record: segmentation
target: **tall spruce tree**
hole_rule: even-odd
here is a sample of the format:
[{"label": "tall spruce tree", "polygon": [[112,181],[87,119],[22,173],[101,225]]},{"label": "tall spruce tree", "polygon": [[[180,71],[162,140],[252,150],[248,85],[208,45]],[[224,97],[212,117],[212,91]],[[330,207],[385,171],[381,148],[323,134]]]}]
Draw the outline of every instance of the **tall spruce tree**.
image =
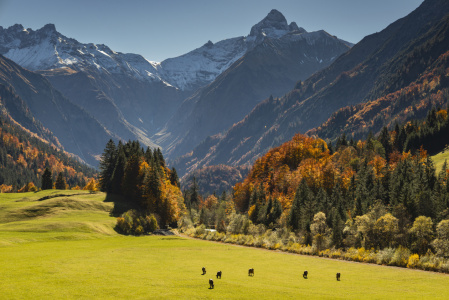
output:
[{"label": "tall spruce tree", "polygon": [[124,177],[124,172],[126,165],[126,158],[124,148],[120,141],[118,145],[117,155],[113,173],[112,172],[111,181],[111,192],[115,194],[122,194],[122,188],[121,190],[123,175]]},{"label": "tall spruce tree", "polygon": [[157,170],[158,166],[153,162],[150,168],[149,174],[147,180],[145,184],[146,189],[145,193],[146,197],[143,203],[144,208],[153,213],[160,215],[162,208],[162,186],[160,174]]},{"label": "tall spruce tree", "polygon": [[313,212],[310,206],[310,202],[312,202],[311,192],[305,180],[306,179],[302,179],[297,189],[292,205],[291,209],[288,216],[288,224],[293,230],[304,229],[309,224],[310,226],[310,221],[313,216]]},{"label": "tall spruce tree", "polygon": [[52,189],[53,187],[52,173],[51,172],[48,168],[45,168],[45,170],[42,176],[42,190]]},{"label": "tall spruce tree", "polygon": [[117,150],[114,142],[111,138],[106,145],[99,164],[100,174],[99,185],[100,183],[100,190],[107,193],[112,191],[111,183],[111,179],[114,171],[117,153]]},{"label": "tall spruce tree", "polygon": [[178,177],[176,169],[173,167],[171,170],[170,174],[169,179],[172,185],[179,187],[180,187],[179,177]]},{"label": "tall spruce tree", "polygon": [[122,181],[122,192],[125,197],[131,201],[138,204],[141,200],[142,194],[143,178],[142,178],[144,174],[139,174],[141,158],[138,154],[133,154],[127,161]]},{"label": "tall spruce tree", "polygon": [[59,189],[62,190],[66,189],[66,181],[62,173],[63,172],[60,172],[57,177],[55,184],[55,189]]}]

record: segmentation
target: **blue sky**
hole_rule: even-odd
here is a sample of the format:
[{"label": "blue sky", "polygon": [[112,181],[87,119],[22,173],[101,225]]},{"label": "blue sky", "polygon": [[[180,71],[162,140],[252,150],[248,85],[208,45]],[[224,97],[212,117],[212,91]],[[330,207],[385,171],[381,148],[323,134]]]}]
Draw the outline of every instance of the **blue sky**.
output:
[{"label": "blue sky", "polygon": [[157,0],[101,0],[0,0],[0,26],[5,28],[17,23],[34,30],[38,29],[48,23],[54,23],[58,31],[64,35],[85,43],[105,44],[115,51],[140,54],[149,60],[156,61],[178,56],[201,46],[209,40],[216,42],[227,38],[248,35],[252,26],[265,17],[271,9],[276,9],[283,13],[289,23],[293,21],[308,31],[313,31],[322,29],[345,40],[356,43],[367,35],[380,31],[394,21],[407,15],[421,4],[423,0],[261,0]]}]

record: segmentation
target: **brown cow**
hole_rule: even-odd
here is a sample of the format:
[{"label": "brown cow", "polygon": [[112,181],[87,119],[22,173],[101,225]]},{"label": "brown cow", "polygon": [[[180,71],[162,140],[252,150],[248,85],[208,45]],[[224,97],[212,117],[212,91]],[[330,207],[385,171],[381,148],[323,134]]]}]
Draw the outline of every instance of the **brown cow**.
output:
[{"label": "brown cow", "polygon": [[336,273],[336,277],[337,281],[340,281],[340,278],[341,274],[340,273]]},{"label": "brown cow", "polygon": [[222,271],[218,271],[216,276],[218,280],[219,277],[221,280]]},{"label": "brown cow", "polygon": [[213,279],[209,279],[210,288],[208,289],[213,289],[214,288],[214,284]]},{"label": "brown cow", "polygon": [[206,273],[206,268],[204,267],[202,267],[202,273],[203,271],[202,275],[205,275]]},{"label": "brown cow", "polygon": [[306,271],[308,270],[304,271],[303,276],[304,279],[307,279],[308,277],[308,271]]},{"label": "brown cow", "polygon": [[254,276],[254,268],[250,268],[248,272],[248,276]]}]

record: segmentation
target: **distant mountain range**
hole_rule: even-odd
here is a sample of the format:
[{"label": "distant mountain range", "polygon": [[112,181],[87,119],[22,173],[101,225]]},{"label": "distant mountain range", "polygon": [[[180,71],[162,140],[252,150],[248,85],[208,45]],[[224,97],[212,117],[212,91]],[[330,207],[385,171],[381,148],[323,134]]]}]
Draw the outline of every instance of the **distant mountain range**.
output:
[{"label": "distant mountain range", "polygon": [[[304,79],[329,64],[342,53],[348,50],[351,44],[340,40],[324,32],[308,33],[294,23],[288,24],[281,12],[273,10],[263,20],[254,26],[248,36],[228,39],[213,44],[209,42],[199,48],[179,57],[168,59],[160,63],[152,62],[137,54],[127,54],[115,52],[105,45],[80,43],[57,32],[55,25],[49,24],[38,30],[26,29],[20,25],[0,29],[0,54],[28,70],[42,75],[47,79],[57,95],[86,113],[103,129],[97,130],[94,125],[86,134],[86,140],[95,140],[104,145],[109,137],[122,140],[137,139],[145,145],[154,147],[161,146],[170,158],[191,150],[195,145],[208,135],[223,131],[247,114],[257,103],[271,94],[281,95],[290,89],[298,79]],[[89,154],[79,149],[91,147],[81,140],[76,143],[65,141],[69,136],[63,127],[55,129],[54,133],[66,150],[72,152],[94,165],[99,153],[97,148],[90,148]],[[33,115],[53,132],[51,123],[58,124],[57,117],[47,113],[45,121],[41,119],[44,109],[33,105],[31,98],[21,94],[23,101],[28,104]],[[223,115],[222,107],[227,107],[227,116],[219,120],[219,126],[210,126],[216,115]],[[190,118],[196,118],[204,112],[210,114],[197,121],[200,126],[192,126]],[[209,92],[212,88],[219,99]],[[188,137],[185,129],[191,133]],[[199,135],[193,134],[196,129]]]},{"label": "distant mountain range", "polygon": [[[449,89],[448,59],[449,55],[449,2],[442,0],[426,0],[413,12],[379,32],[366,37],[355,46],[323,31],[309,32],[293,23],[288,24],[281,12],[273,10],[260,22],[252,27],[248,36],[233,38],[215,43],[209,42],[187,54],[158,63],[149,61],[140,55],[115,52],[104,45],[82,44],[57,32],[53,24],[34,31],[17,25],[0,30],[0,84],[12,95],[3,105],[9,114],[24,127],[94,166],[108,139],[120,140],[137,139],[145,145],[156,147],[160,146],[180,175],[209,166],[223,164],[236,167],[251,164],[270,149],[290,139],[299,132],[332,140],[344,133],[356,139],[365,137],[369,131],[375,134],[384,126],[392,127],[395,123],[424,117],[431,107],[447,105]],[[220,174],[236,172],[220,167]]]},{"label": "distant mountain range", "polygon": [[[446,87],[448,74],[446,68],[449,46],[448,38],[449,2],[442,0],[428,0],[407,16],[393,23],[380,32],[366,37],[341,56],[328,67],[297,84],[293,90],[281,97],[270,97],[256,106],[250,113],[223,133],[208,137],[192,151],[176,160],[174,164],[180,174],[211,165],[225,164],[234,166],[251,163],[270,149],[290,139],[298,132],[304,133],[318,127],[329,119],[324,126],[309,132],[332,140],[344,132],[348,134],[359,133],[356,137],[363,137],[370,130],[376,134],[383,125],[393,126],[394,122],[419,117],[424,117],[432,105],[445,105],[448,101]],[[409,92],[414,85],[422,85],[425,89],[416,89]],[[393,102],[390,96],[396,94]],[[334,114],[340,108],[341,112]]]}]

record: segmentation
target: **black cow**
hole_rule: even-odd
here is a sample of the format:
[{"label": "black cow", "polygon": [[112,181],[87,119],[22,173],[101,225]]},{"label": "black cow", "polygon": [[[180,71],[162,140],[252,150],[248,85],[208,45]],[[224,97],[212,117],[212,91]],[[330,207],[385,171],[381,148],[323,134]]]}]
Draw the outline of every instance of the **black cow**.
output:
[{"label": "black cow", "polygon": [[206,268],[204,267],[202,267],[202,273],[203,271],[202,275],[205,275],[206,273]]},{"label": "black cow", "polygon": [[213,289],[214,288],[214,284],[213,279],[209,279],[210,289]]},{"label": "black cow", "polygon": [[248,276],[254,276],[254,268],[250,268],[248,272]]},{"label": "black cow", "polygon": [[304,271],[303,276],[304,279],[307,279],[308,277],[308,271],[306,271],[308,270]]},{"label": "black cow", "polygon": [[222,271],[218,271],[216,276],[218,280],[219,277],[221,280]]},{"label": "black cow", "polygon": [[337,281],[340,281],[340,278],[341,274],[340,273],[336,273],[336,277]]}]

